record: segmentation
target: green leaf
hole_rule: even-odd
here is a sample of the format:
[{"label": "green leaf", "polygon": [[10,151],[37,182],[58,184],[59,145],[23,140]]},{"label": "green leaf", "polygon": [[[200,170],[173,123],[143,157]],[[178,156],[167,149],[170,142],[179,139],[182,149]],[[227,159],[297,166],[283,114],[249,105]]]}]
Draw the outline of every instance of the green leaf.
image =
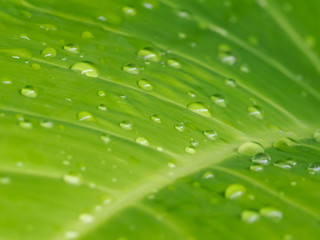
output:
[{"label": "green leaf", "polygon": [[283,239],[319,239],[320,224],[320,139],[319,125],[320,113],[320,54],[318,18],[320,7],[320,1],[230,0],[223,1],[161,0],[119,1],[103,0],[90,1],[60,0],[0,0],[0,160],[0,239],[10,240],[77,239],[99,240],[164,239]]}]

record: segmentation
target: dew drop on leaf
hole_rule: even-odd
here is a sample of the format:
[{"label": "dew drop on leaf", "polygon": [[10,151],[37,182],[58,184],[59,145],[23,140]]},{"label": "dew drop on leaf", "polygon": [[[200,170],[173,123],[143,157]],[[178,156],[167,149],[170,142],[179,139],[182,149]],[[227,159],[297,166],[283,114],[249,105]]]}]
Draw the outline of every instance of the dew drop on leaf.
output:
[{"label": "dew drop on leaf", "polygon": [[147,91],[151,91],[153,90],[153,86],[149,81],[145,80],[141,79],[143,80],[139,80],[137,83],[140,89]]},{"label": "dew drop on leaf", "polygon": [[93,34],[92,33],[88,31],[84,31],[83,33],[82,31],[81,38],[85,39],[89,39],[94,38]]},{"label": "dew drop on leaf", "polygon": [[90,77],[97,78],[99,76],[97,68],[90,62],[85,62],[85,61],[83,62],[78,62],[71,66],[71,70],[76,72],[80,72],[83,75]]},{"label": "dew drop on leaf", "polygon": [[185,147],[185,152],[189,154],[195,154],[196,152],[196,148],[193,146],[189,146]]},{"label": "dew drop on leaf", "polygon": [[97,93],[98,96],[101,97],[105,97],[106,96],[106,92],[102,90],[99,90]]},{"label": "dew drop on leaf", "polygon": [[48,31],[57,31],[58,28],[54,25],[52,24],[42,24],[41,23],[40,28]]},{"label": "dew drop on leaf", "polygon": [[175,125],[175,129],[179,131],[180,132],[184,132],[185,130],[185,126],[184,122],[180,122],[179,124]]},{"label": "dew drop on leaf", "polygon": [[101,104],[97,106],[97,109],[101,111],[107,111],[107,106],[106,108],[105,104]]},{"label": "dew drop on leaf", "polygon": [[53,123],[51,121],[45,120],[43,120],[40,122],[40,126],[44,128],[49,129],[53,127]]},{"label": "dew drop on leaf", "polygon": [[211,96],[210,99],[213,102],[218,106],[221,107],[226,107],[227,105],[226,100],[224,96],[220,94],[215,94]]},{"label": "dew drop on leaf", "polygon": [[153,121],[155,123],[161,124],[162,122],[159,116],[157,115],[153,115],[150,117],[151,121]]},{"label": "dew drop on leaf", "polygon": [[204,136],[208,139],[212,141],[216,141],[218,139],[218,135],[216,131],[212,130],[207,130],[203,132]]},{"label": "dew drop on leaf", "polygon": [[76,44],[70,43],[67,44],[62,48],[66,51],[74,54],[78,54],[80,52],[79,48]]},{"label": "dew drop on leaf", "polygon": [[294,140],[290,138],[285,137],[277,140],[273,143],[273,147],[279,150],[286,152],[292,152],[297,151],[293,148],[296,147],[299,145],[295,140]]},{"label": "dew drop on leaf", "polygon": [[41,53],[42,58],[43,57],[47,57],[45,58],[50,57],[56,57],[57,52],[55,48],[49,47],[44,49],[43,49]]},{"label": "dew drop on leaf", "polygon": [[263,153],[264,151],[264,149],[261,144],[260,144],[256,142],[251,142],[249,141],[244,143],[238,147],[238,153],[248,156],[252,157],[253,156],[259,153]]},{"label": "dew drop on leaf", "polygon": [[94,220],[94,216],[90,214],[86,213],[84,213],[79,216],[79,221],[85,224],[89,224],[93,222]]},{"label": "dew drop on leaf", "polygon": [[260,107],[256,106],[249,106],[248,109],[248,114],[251,116],[255,117],[255,118],[260,120],[263,119],[263,115]]},{"label": "dew drop on leaf", "polygon": [[150,145],[148,139],[145,137],[137,137],[135,140],[136,143],[146,146],[149,146]]},{"label": "dew drop on leaf", "polygon": [[81,183],[81,176],[77,173],[69,173],[63,176],[64,183],[65,182],[72,185],[80,185]]},{"label": "dew drop on leaf", "polygon": [[161,60],[161,56],[160,52],[152,48],[148,47],[146,48],[144,48],[138,51],[138,57],[140,57],[144,59],[145,60],[147,60],[153,62],[160,62]]},{"label": "dew drop on leaf", "polygon": [[279,168],[286,169],[291,169],[293,165],[294,167],[296,164],[296,162],[292,160],[278,160],[280,161],[276,161],[273,165]]},{"label": "dew drop on leaf", "polygon": [[0,176],[0,184],[5,185],[7,185],[11,183],[11,178],[10,178],[6,176],[2,176],[1,178]]},{"label": "dew drop on leaf", "polygon": [[229,185],[225,191],[225,197],[228,199],[233,199],[238,198],[242,196],[246,193],[246,189],[243,185],[239,184],[233,184]]},{"label": "dew drop on leaf", "polygon": [[203,173],[201,177],[203,179],[207,179],[214,178],[214,174],[210,171],[207,171]]},{"label": "dew drop on leaf", "polygon": [[259,218],[260,217],[258,213],[254,211],[250,210],[245,210],[241,212],[241,220],[246,223],[251,224],[257,221]]},{"label": "dew drop on leaf", "polygon": [[101,135],[100,139],[106,144],[108,144],[110,141],[110,136],[108,134],[105,134]]},{"label": "dew drop on leaf", "polygon": [[37,93],[37,89],[36,89],[32,86],[29,85],[25,86],[25,87],[21,89],[20,93],[24,96],[29,98],[33,98],[37,97],[38,91]]},{"label": "dew drop on leaf", "polygon": [[41,69],[41,65],[37,63],[34,63],[31,65],[32,69],[36,70],[40,70]]},{"label": "dew drop on leaf", "polygon": [[196,102],[192,103],[188,105],[187,106],[188,109],[198,114],[206,117],[210,117],[212,116],[209,110],[203,103],[199,102]]},{"label": "dew drop on leaf", "polygon": [[135,16],[136,14],[136,9],[135,9],[132,7],[128,6],[124,6],[122,9],[123,13],[129,16]]},{"label": "dew drop on leaf", "polygon": [[95,122],[96,120],[94,116],[94,114],[93,116],[90,112],[84,111],[82,111],[77,114],[78,121],[83,122]]},{"label": "dew drop on leaf", "polygon": [[234,79],[225,79],[225,84],[231,87],[235,88],[237,85]]},{"label": "dew drop on leaf", "polygon": [[137,75],[140,73],[140,68],[139,66],[135,64],[130,63],[125,65],[122,68],[122,70],[130,74]]},{"label": "dew drop on leaf", "polygon": [[251,158],[251,160],[252,162],[263,165],[268,165],[271,159],[269,155],[265,153],[261,152],[256,154]]},{"label": "dew drop on leaf", "polygon": [[122,129],[127,130],[132,130],[133,126],[133,124],[127,121],[123,121],[119,124]]},{"label": "dew drop on leaf", "polygon": [[181,67],[181,63],[176,59],[171,59],[167,60],[168,67],[169,66],[173,68],[180,69]]},{"label": "dew drop on leaf", "polygon": [[186,94],[188,94],[188,96],[192,97],[190,98],[195,98],[196,97],[196,93],[192,91],[190,91]]},{"label": "dew drop on leaf", "polygon": [[30,121],[26,120],[21,120],[23,121],[19,121],[19,126],[24,129],[28,129],[29,130],[33,128],[33,125]]},{"label": "dew drop on leaf", "polygon": [[265,208],[261,208],[259,212],[261,216],[262,216],[275,220],[281,220],[283,216],[282,212],[272,207],[263,207]]},{"label": "dew drop on leaf", "polygon": [[259,165],[251,165],[250,168],[251,171],[258,172],[263,170],[263,166]]}]

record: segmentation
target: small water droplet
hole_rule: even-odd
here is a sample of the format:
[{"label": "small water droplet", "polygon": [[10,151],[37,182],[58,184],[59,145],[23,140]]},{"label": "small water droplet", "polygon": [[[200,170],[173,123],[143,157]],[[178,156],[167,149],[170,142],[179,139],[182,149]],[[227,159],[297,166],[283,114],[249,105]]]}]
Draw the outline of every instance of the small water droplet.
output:
[{"label": "small water droplet", "polygon": [[193,138],[191,138],[190,141],[191,146],[196,147],[199,145],[199,141]]},{"label": "small water droplet", "polygon": [[89,224],[93,222],[94,220],[94,216],[90,214],[84,213],[79,216],[79,221],[85,224]]},{"label": "small water droplet", "polygon": [[226,101],[224,96],[220,94],[215,94],[211,96],[210,99],[213,102],[218,106],[221,107],[226,107],[227,105]]},{"label": "small water droplet", "polygon": [[180,69],[181,67],[181,63],[176,59],[169,59],[167,62],[168,65],[173,68]]},{"label": "small water droplet", "polygon": [[41,65],[37,63],[32,63],[34,64],[31,64],[32,69],[36,70],[40,70],[41,69]]},{"label": "small water droplet", "polygon": [[160,52],[152,48],[148,47],[146,48],[144,48],[138,51],[138,57],[140,57],[144,59],[145,60],[147,60],[153,62],[160,62],[161,60],[161,56]]},{"label": "small water droplet", "polygon": [[276,162],[273,165],[279,168],[286,169],[291,169],[293,165],[294,167],[296,164],[296,162],[292,160],[280,160]]},{"label": "small water droplet", "polygon": [[250,165],[250,170],[256,172],[262,171],[263,170],[263,166],[259,165],[252,165],[251,167]]},{"label": "small water droplet", "polygon": [[212,141],[216,141],[218,139],[218,135],[216,131],[212,130],[207,130],[203,132],[204,136],[208,139]]},{"label": "small water droplet", "polygon": [[49,47],[44,49],[43,49],[41,53],[41,56],[44,57],[56,57],[57,52],[55,48]]},{"label": "small water droplet", "polygon": [[195,154],[196,152],[196,148],[193,146],[189,146],[185,147],[185,152],[189,154]]},{"label": "small water droplet", "polygon": [[188,96],[192,97],[190,98],[195,98],[196,96],[196,94],[192,91],[190,91],[186,94],[188,94]]},{"label": "small water droplet", "polygon": [[122,9],[123,13],[129,16],[135,16],[136,14],[136,9],[135,9],[132,7],[128,6],[124,6]]},{"label": "small water droplet", "polygon": [[77,173],[69,173],[63,176],[63,180],[67,183],[73,185],[80,185],[81,183],[81,176]]},{"label": "small water droplet", "polygon": [[241,64],[240,70],[245,73],[249,73],[250,71],[250,69],[248,65],[244,64],[242,66]]},{"label": "small water droplet", "polygon": [[105,104],[101,104],[97,106],[97,109],[101,111],[107,111],[107,106],[106,108]]},{"label": "small water droplet", "polygon": [[148,139],[145,137],[137,137],[135,140],[136,143],[146,146],[149,146],[150,145]]},{"label": "small water droplet", "polygon": [[66,44],[63,48],[64,50],[74,54],[78,54],[80,52],[79,47],[80,46],[76,46],[78,45],[71,43]]},{"label": "small water droplet", "polygon": [[273,147],[279,150],[286,152],[294,152],[297,150],[293,148],[296,147],[299,145],[295,140],[294,140],[290,138],[285,137],[277,140],[273,143]]},{"label": "small water droplet", "polygon": [[185,130],[185,126],[184,122],[180,122],[179,124],[175,125],[175,129],[179,131],[180,132],[184,132]]},{"label": "small water droplet", "polygon": [[132,130],[133,126],[133,124],[127,121],[124,121],[120,123],[120,127],[125,130]]},{"label": "small water droplet", "polygon": [[11,178],[10,178],[6,176],[2,176],[4,177],[0,177],[0,184],[5,185],[7,185],[11,183]]},{"label": "small water droplet", "polygon": [[157,115],[153,115],[149,118],[154,122],[160,124],[161,124],[162,121],[161,120],[159,116]]},{"label": "small water droplet", "polygon": [[33,124],[31,122],[27,120],[21,120],[23,121],[19,121],[19,126],[25,129],[28,129],[29,130],[33,128]]},{"label": "small water droplet", "polygon": [[101,97],[105,97],[106,96],[106,92],[102,90],[99,90],[97,93],[98,96]]},{"label": "small water droplet", "polygon": [[40,28],[48,31],[57,31],[57,27],[55,25],[51,24],[42,24],[41,23]]},{"label": "small water droplet", "polygon": [[199,102],[196,102],[192,103],[188,105],[187,106],[188,109],[200,115],[207,117],[211,117],[211,114],[209,110],[203,103]]},{"label": "small water droplet", "polygon": [[241,220],[246,223],[251,224],[257,221],[259,218],[260,217],[258,213],[254,211],[248,210],[244,210],[243,212],[242,210],[241,216]]},{"label": "small water droplet", "polygon": [[84,31],[83,33],[82,31],[81,38],[85,39],[89,39],[94,38],[93,34],[92,33],[88,31]]},{"label": "small water droplet", "polygon": [[249,108],[248,106],[248,111],[249,115],[261,120],[262,118],[263,120],[263,115],[260,107],[256,106],[250,106]]},{"label": "small water droplet", "polygon": [[237,85],[234,79],[225,79],[226,86],[227,85],[231,87],[235,88]]},{"label": "small water droplet", "polygon": [[205,171],[207,172],[203,173],[204,174],[200,177],[203,179],[207,179],[214,178],[214,174],[210,171]]},{"label": "small water droplet", "polygon": [[106,144],[108,144],[110,141],[110,136],[108,134],[104,134],[100,136],[100,139]]},{"label": "small water droplet", "polygon": [[45,120],[43,120],[40,122],[40,126],[44,128],[49,129],[53,127],[53,123],[51,121]]},{"label": "small water droplet", "polygon": [[261,152],[256,154],[252,157],[251,161],[252,159],[252,162],[259,164],[266,165],[268,165],[271,159],[269,155],[265,153]]},{"label": "small water droplet", "polygon": [[72,64],[71,70],[76,71],[74,72],[79,72],[83,75],[90,77],[97,78],[99,74],[98,75],[98,71],[94,65],[90,62],[78,62],[73,65]]},{"label": "small water droplet", "polygon": [[175,163],[171,162],[168,162],[167,164],[169,168],[175,168],[176,167]]},{"label": "small water droplet", "polygon": [[320,129],[317,129],[313,136],[315,140],[315,141],[320,142]]},{"label": "small water droplet", "polygon": [[264,149],[261,144],[260,144],[256,142],[247,142],[238,147],[238,153],[248,156],[253,156],[259,153],[263,153],[264,151]]},{"label": "small water droplet", "polygon": [[141,79],[143,80],[139,80],[137,83],[140,89],[147,91],[151,91],[153,90],[153,86],[149,81],[145,80]]},{"label": "small water droplet", "polygon": [[94,116],[94,115],[89,112],[85,111],[82,111],[77,114],[78,121],[85,122],[95,122],[96,120]]},{"label": "small water droplet", "polygon": [[21,89],[20,93],[24,96],[29,98],[33,98],[37,97],[38,92],[37,91],[33,86],[28,85],[26,86],[25,87]]},{"label": "small water droplet", "polygon": [[260,214],[261,215],[268,218],[276,220],[281,220],[283,216],[282,212],[272,207],[263,207],[265,208],[261,208],[259,212]]},{"label": "small water droplet", "polygon": [[310,163],[308,167],[308,169],[310,172],[311,173],[320,173],[320,162],[312,162],[314,163]]},{"label": "small water droplet", "polygon": [[242,196],[246,193],[246,189],[243,185],[239,184],[233,184],[229,185],[225,191],[225,197],[228,199],[234,199],[238,198]]},{"label": "small water droplet", "polygon": [[135,64],[130,63],[125,65],[122,68],[122,70],[130,74],[137,75],[140,73],[140,68],[139,66]]}]

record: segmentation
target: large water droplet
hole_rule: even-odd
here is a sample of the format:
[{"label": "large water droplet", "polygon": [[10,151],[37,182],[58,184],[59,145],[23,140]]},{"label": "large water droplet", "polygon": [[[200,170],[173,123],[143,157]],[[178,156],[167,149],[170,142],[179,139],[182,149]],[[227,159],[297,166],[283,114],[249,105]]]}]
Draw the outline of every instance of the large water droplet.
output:
[{"label": "large water droplet", "polygon": [[94,216],[90,214],[84,213],[79,216],[79,221],[85,224],[88,224],[93,222],[94,220]]},{"label": "large water droplet", "polygon": [[149,146],[150,145],[148,139],[145,137],[137,137],[135,141],[136,141],[136,143],[146,146]]},{"label": "large water droplet", "polygon": [[168,65],[173,68],[180,69],[181,67],[181,63],[176,59],[169,59],[167,62]]},{"label": "large water droplet", "polygon": [[196,102],[192,103],[188,105],[187,106],[188,109],[198,114],[206,117],[210,117],[212,116],[209,110],[203,103],[199,102]]},{"label": "large water droplet", "polygon": [[49,47],[44,49],[43,49],[41,53],[41,56],[44,57],[55,57],[57,53],[56,49],[51,47]]},{"label": "large water droplet", "polygon": [[71,173],[67,174],[63,176],[63,180],[67,183],[73,185],[80,185],[81,183],[81,176],[77,173]]},{"label": "large water droplet", "polygon": [[122,68],[122,70],[130,74],[136,75],[140,73],[140,68],[139,66],[135,64],[130,63],[125,65]]},{"label": "large water droplet", "polygon": [[260,214],[261,215],[268,218],[276,220],[281,220],[283,216],[282,212],[272,207],[263,207],[265,208],[261,208],[259,212]]},{"label": "large water droplet", "polygon": [[153,115],[149,118],[154,122],[160,124],[162,122],[159,116],[157,115]]},{"label": "large water droplet", "polygon": [[88,122],[92,122],[96,121],[95,117],[90,112],[84,111],[82,111],[77,114],[78,121]]},{"label": "large water droplet", "polygon": [[271,159],[269,155],[265,153],[261,152],[256,154],[252,157],[251,161],[252,159],[252,162],[264,165],[268,165]]},{"label": "large water droplet", "polygon": [[138,51],[138,56],[146,60],[154,62],[160,62],[161,60],[161,56],[160,52],[152,48],[146,47],[148,48],[144,48]]},{"label": "large water droplet", "polygon": [[264,152],[264,148],[259,143],[255,142],[247,142],[238,147],[238,153],[248,156],[253,156],[259,153],[263,153]]},{"label": "large water droplet", "polygon": [[74,54],[78,54],[80,52],[79,48],[76,44],[70,43],[66,44],[63,48],[65,50],[69,52]]},{"label": "large water droplet", "polygon": [[98,71],[94,65],[90,62],[77,62],[71,67],[71,71],[72,70],[76,72],[79,72],[84,75],[90,77],[97,78],[99,74],[98,75]]},{"label": "large water droplet", "polygon": [[26,97],[33,98],[37,97],[37,93],[38,94],[36,89],[32,86],[29,85],[21,89],[20,93],[24,96]]},{"label": "large water droplet", "polygon": [[204,136],[208,139],[212,141],[216,141],[218,139],[218,135],[216,131],[212,130],[207,130],[203,132]]},{"label": "large water droplet", "polygon": [[225,191],[225,197],[228,199],[234,199],[238,198],[242,196],[246,193],[246,189],[243,185],[239,184],[231,184],[233,185],[229,185]]},{"label": "large water droplet", "polygon": [[120,127],[125,130],[132,130],[133,126],[133,124],[127,121],[124,121],[120,123]]},{"label": "large water droplet", "polygon": [[250,106],[249,108],[248,106],[248,111],[249,115],[261,120],[262,118],[263,120],[263,115],[260,107],[256,106]]},{"label": "large water droplet", "polygon": [[141,79],[143,80],[139,80],[137,83],[140,89],[147,91],[151,91],[153,90],[153,86],[149,81],[145,80]]},{"label": "large water droplet", "polygon": [[273,143],[273,147],[274,147],[279,150],[286,152],[294,152],[297,150],[293,148],[299,145],[295,140],[294,140],[290,138],[285,137],[277,140]]},{"label": "large water droplet", "polygon": [[196,152],[196,148],[193,146],[188,146],[185,148],[185,152],[189,154],[195,154]]},{"label": "large water droplet", "polygon": [[242,210],[241,216],[241,220],[244,222],[251,224],[255,222],[259,219],[259,214],[257,212],[249,210],[244,210],[243,212]]},{"label": "large water droplet", "polygon": [[220,94],[215,94],[210,97],[211,101],[215,103],[217,106],[222,107],[226,107],[227,105],[226,101],[224,96]]}]

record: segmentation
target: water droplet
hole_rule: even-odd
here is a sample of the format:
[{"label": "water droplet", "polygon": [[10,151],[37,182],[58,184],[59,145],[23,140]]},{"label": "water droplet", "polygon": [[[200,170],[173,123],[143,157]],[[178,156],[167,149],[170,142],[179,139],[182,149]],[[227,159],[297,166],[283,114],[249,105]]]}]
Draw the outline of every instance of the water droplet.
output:
[{"label": "water droplet", "polygon": [[97,93],[98,96],[101,97],[105,97],[106,96],[106,92],[102,90],[99,90]]},{"label": "water droplet", "polygon": [[175,168],[176,167],[175,163],[171,162],[168,162],[167,164],[169,168]]},{"label": "water droplet", "polygon": [[144,48],[138,51],[138,56],[144,59],[145,60],[147,60],[153,62],[160,62],[161,60],[161,56],[160,52],[152,48],[148,47],[146,48]]},{"label": "water droplet", "polygon": [[245,73],[249,73],[250,71],[249,66],[245,64],[243,64],[242,66],[241,64],[240,70]]},{"label": "water droplet", "polygon": [[77,114],[78,121],[87,122],[95,122],[96,120],[94,116],[95,115],[93,115],[90,113],[86,111],[82,111]]},{"label": "water droplet", "polygon": [[226,107],[227,104],[226,103],[225,97],[223,95],[219,94],[215,94],[211,96],[210,99],[213,102],[218,106],[221,107]]},{"label": "water droplet", "polygon": [[85,224],[88,224],[93,222],[94,220],[94,216],[90,214],[84,213],[79,216],[79,221]]},{"label": "water droplet", "polygon": [[282,160],[275,162],[273,165],[279,168],[286,169],[291,169],[293,165],[294,167],[296,164],[296,162],[292,160]]},{"label": "water droplet", "polygon": [[262,118],[263,120],[263,115],[260,107],[256,106],[250,106],[249,108],[248,106],[248,111],[249,115],[261,120]]},{"label": "water droplet", "polygon": [[208,108],[202,103],[198,102],[193,102],[195,103],[192,103],[188,105],[187,106],[188,109],[200,115],[207,117],[211,117],[211,114]]},{"label": "water droplet", "polygon": [[230,54],[231,53],[219,53],[219,57],[222,62],[227,64],[230,65],[234,65],[236,62],[236,58],[235,56]]},{"label": "water droplet", "polygon": [[81,38],[88,39],[94,38],[94,37],[92,33],[88,31],[84,31],[83,33],[82,31]]},{"label": "water droplet", "polygon": [[258,213],[254,211],[248,210],[244,210],[243,212],[242,210],[241,216],[241,220],[244,222],[251,224],[257,221],[259,218],[260,217]]},{"label": "water droplet", "polygon": [[169,59],[167,62],[168,65],[173,68],[180,69],[181,67],[181,63],[176,59]]},{"label": "water droplet", "polygon": [[140,89],[147,91],[151,91],[153,90],[153,86],[149,81],[145,80],[141,79],[143,80],[139,80],[137,83]]},{"label": "water droplet", "polygon": [[106,144],[108,144],[110,141],[110,136],[108,134],[104,134],[100,136],[100,139]]},{"label": "water droplet", "polygon": [[149,146],[150,145],[148,139],[145,137],[138,137],[135,139],[136,143],[146,146]]},{"label": "water droplet", "polygon": [[122,9],[123,13],[129,16],[135,16],[136,14],[136,10],[132,7],[128,6],[124,6]]},{"label": "water droplet", "polygon": [[320,142],[320,129],[317,129],[313,136],[316,141],[319,142]]},{"label": "water droplet", "polygon": [[225,197],[228,199],[234,199],[242,196],[246,193],[246,189],[243,185],[239,184],[231,184],[233,185],[229,185],[225,191]]},{"label": "water droplet", "polygon": [[252,162],[264,165],[268,165],[271,159],[269,155],[265,153],[261,152],[256,154],[252,157],[251,161],[252,159]]},{"label": "water droplet", "polygon": [[253,156],[259,153],[263,153],[264,151],[264,149],[261,144],[260,144],[256,142],[247,142],[238,147],[238,153],[248,156]]},{"label": "water droplet", "polygon": [[133,124],[127,121],[124,121],[120,123],[120,127],[125,130],[132,130],[133,126]]},{"label": "water droplet", "polygon": [[184,132],[185,131],[185,127],[184,122],[180,122],[179,124],[175,125],[175,129],[179,131],[180,132]]},{"label": "water droplet", "polygon": [[71,67],[71,71],[72,70],[76,72],[80,72],[83,75],[90,77],[97,78],[98,76],[98,71],[94,65],[90,62],[77,62]]},{"label": "water droplet", "polygon": [[51,24],[42,24],[41,23],[40,28],[48,31],[57,31],[57,27],[55,25]]},{"label": "water droplet", "polygon": [[186,33],[180,32],[179,31],[178,36],[179,38],[184,39],[187,37]]},{"label": "water droplet", "polygon": [[279,150],[286,152],[294,152],[297,150],[293,148],[299,145],[295,140],[294,140],[290,138],[285,137],[277,140],[273,143],[273,147],[274,147]]},{"label": "water droplet", "polygon": [[261,208],[259,212],[260,214],[261,215],[268,218],[276,220],[281,220],[283,216],[282,212],[272,207],[263,207],[265,208]]},{"label": "water droplet", "polygon": [[19,126],[25,129],[28,129],[29,130],[33,128],[33,126],[31,122],[27,120],[23,120],[19,122]]},{"label": "water droplet", "polygon": [[186,94],[188,94],[188,96],[192,97],[190,98],[195,98],[196,96],[196,94],[192,91],[190,91]]},{"label": "water droplet", "polygon": [[226,79],[225,81],[226,85],[227,85],[234,88],[237,86],[235,80],[233,79]]},{"label": "water droplet", "polygon": [[308,170],[312,173],[317,173],[315,172],[319,173],[320,171],[320,162],[312,162],[314,163],[310,163],[308,167]]},{"label": "water droplet", "polygon": [[157,115],[153,115],[149,118],[154,122],[160,124],[162,122],[159,116]]},{"label": "water droplet", "polygon": [[43,120],[40,122],[40,126],[44,128],[49,129],[53,127],[53,123],[51,121],[45,120]]},{"label": "water droplet", "polygon": [[263,166],[259,165],[252,165],[251,167],[250,165],[250,170],[255,172],[262,171],[263,170]]},{"label": "water droplet", "polygon": [[195,154],[196,152],[196,148],[193,146],[188,146],[185,148],[185,152],[189,154]]},{"label": "water droplet", "polygon": [[80,52],[79,48],[76,44],[70,43],[66,44],[63,48],[64,50],[74,54],[78,54]]},{"label": "water droplet", "polygon": [[67,183],[73,185],[80,185],[81,183],[81,176],[77,173],[71,173],[67,174],[63,176],[63,180]]},{"label": "water droplet", "polygon": [[194,139],[195,138],[191,138],[190,141],[191,146],[196,147],[199,145],[199,141]]},{"label": "water droplet", "polygon": [[138,65],[129,63],[129,64],[124,65],[122,68],[122,70],[130,74],[132,74],[136,75],[140,73],[140,67]]},{"label": "water droplet", "polygon": [[214,178],[214,174],[210,171],[205,171],[207,172],[203,173],[204,174],[200,177],[203,179],[207,179]]},{"label": "water droplet", "polygon": [[32,69],[36,70],[40,70],[41,69],[41,65],[37,63],[34,63],[31,65]]},{"label": "water droplet", "polygon": [[0,184],[5,185],[7,185],[11,183],[11,178],[10,178],[6,176],[2,176],[4,177],[0,177]]},{"label": "water droplet", "polygon": [[55,57],[57,53],[56,49],[51,47],[49,47],[44,49],[43,49],[41,53],[41,56],[44,57]]},{"label": "water droplet", "polygon": [[29,98],[33,98],[37,97],[37,93],[38,94],[36,89],[32,86],[29,85],[21,89],[20,93],[24,96]]},{"label": "water droplet", "polygon": [[212,141],[216,141],[218,139],[218,135],[216,131],[212,130],[207,130],[203,132],[204,136],[208,139]]},{"label": "water droplet", "polygon": [[97,109],[101,111],[107,111],[107,106],[106,108],[105,104],[101,104],[97,106]]}]

